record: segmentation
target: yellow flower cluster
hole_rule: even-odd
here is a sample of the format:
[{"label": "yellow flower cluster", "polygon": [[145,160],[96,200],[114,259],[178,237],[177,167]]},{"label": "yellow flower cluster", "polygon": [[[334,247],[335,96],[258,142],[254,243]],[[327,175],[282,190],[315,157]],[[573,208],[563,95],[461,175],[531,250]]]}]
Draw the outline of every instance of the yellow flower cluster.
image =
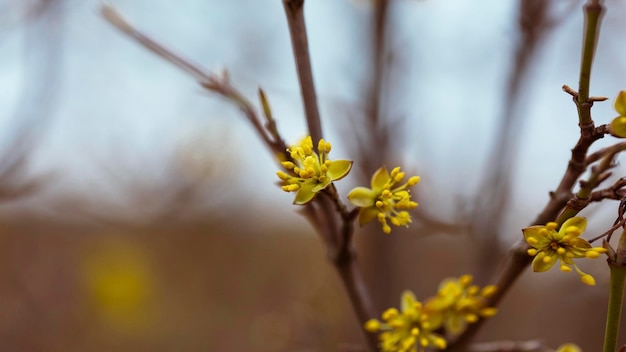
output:
[{"label": "yellow flower cluster", "polygon": [[370,332],[374,333],[382,330],[383,331],[379,336],[381,352],[399,352],[422,351],[429,346],[433,346],[439,349],[445,349],[447,345],[446,340],[439,335],[433,332],[439,327],[434,325],[431,316],[424,311],[422,303],[417,301],[413,293],[409,291],[405,291],[402,296],[401,303],[401,312],[394,308],[389,308],[382,315],[382,321],[371,319],[365,323],[365,329]]},{"label": "yellow flower cluster", "polygon": [[574,258],[597,258],[608,250],[601,247],[592,247],[589,242],[579,236],[583,233],[586,228],[587,222],[584,217],[573,217],[564,222],[560,229],[556,231],[558,224],[553,222],[548,223],[544,226],[533,226],[522,230],[526,241],[534,248],[528,249],[528,254],[535,257],[532,263],[533,270],[536,272],[544,272],[553,267],[558,260],[560,264],[560,270],[566,272],[570,272],[573,267],[580,276],[582,282],[588,285],[595,285],[595,279],[590,275],[583,272],[573,261]]},{"label": "yellow flower cluster", "polygon": [[360,207],[359,214],[359,224],[363,225],[376,218],[381,225],[384,233],[391,233],[391,228],[387,221],[396,226],[407,226],[411,222],[411,218],[407,210],[415,208],[418,204],[412,200],[408,188],[418,183],[420,179],[418,176],[410,177],[407,182],[400,184],[405,179],[405,173],[400,171],[400,167],[395,167],[390,174],[384,166],[376,171],[371,180],[371,188],[361,187],[356,187],[348,194],[348,198],[353,205]]},{"label": "yellow flower cluster", "polygon": [[332,161],[328,159],[328,154],[332,147],[331,143],[321,139],[318,144],[317,153],[313,148],[312,138],[308,136],[297,145],[290,147],[287,151],[293,161],[285,161],[280,164],[289,172],[278,171],[277,175],[281,180],[280,184],[282,189],[287,192],[296,192],[294,204],[301,205],[309,203],[315,196],[319,192],[327,187],[333,181],[339,180],[348,174],[352,166],[352,161],[346,160],[336,160]]},{"label": "yellow flower cluster", "polygon": [[417,300],[412,292],[406,290],[402,295],[400,312],[395,308],[389,308],[382,315],[382,321],[371,319],[365,323],[365,330],[374,333],[382,331],[379,336],[381,352],[423,352],[430,346],[443,350],[448,346],[445,338],[437,333],[443,328],[447,333],[456,334],[462,332],[468,323],[473,323],[482,317],[490,317],[496,314],[497,310],[486,306],[486,298],[492,295],[496,290],[495,286],[490,285],[483,288],[471,284],[472,280],[472,275],[465,275],[457,279],[447,279],[442,282],[437,295],[429,299],[423,304]]},{"label": "yellow flower cluster", "polygon": [[496,286],[490,285],[481,288],[476,285],[472,285],[473,277],[470,275],[464,275],[457,279],[446,279],[440,285],[437,296],[426,301],[426,306],[429,311],[434,312],[433,316],[439,318],[439,325],[443,325],[448,333],[455,334],[459,334],[464,330],[468,323],[476,323],[481,317],[486,318],[494,316],[497,312],[497,308],[488,307],[486,299],[492,296],[496,291]]}]

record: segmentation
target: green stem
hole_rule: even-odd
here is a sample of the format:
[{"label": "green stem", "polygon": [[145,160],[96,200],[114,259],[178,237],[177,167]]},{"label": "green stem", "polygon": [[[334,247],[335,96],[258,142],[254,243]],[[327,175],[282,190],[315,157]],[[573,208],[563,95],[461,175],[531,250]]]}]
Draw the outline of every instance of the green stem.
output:
[{"label": "green stem", "polygon": [[589,98],[589,93],[591,70],[600,26],[601,18],[604,9],[599,0],[589,0],[584,7],[585,19],[585,23],[583,47],[581,60],[578,95],[577,99],[579,114],[579,123],[583,125],[591,122],[591,117],[588,109],[582,106],[587,103]]},{"label": "green stem", "polygon": [[622,304],[624,292],[624,286],[626,278],[626,266],[617,264],[609,263],[610,271],[610,288],[606,326],[603,352],[615,352],[617,348],[617,343],[621,316]]}]

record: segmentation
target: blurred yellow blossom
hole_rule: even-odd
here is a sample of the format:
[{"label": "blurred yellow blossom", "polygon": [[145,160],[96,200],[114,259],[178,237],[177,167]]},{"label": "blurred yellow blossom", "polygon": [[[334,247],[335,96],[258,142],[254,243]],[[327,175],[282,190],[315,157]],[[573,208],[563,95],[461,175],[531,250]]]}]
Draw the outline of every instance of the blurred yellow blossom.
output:
[{"label": "blurred yellow blossom", "polygon": [[308,136],[301,141],[298,145],[291,146],[288,150],[290,156],[293,161],[284,161],[280,164],[289,172],[278,171],[277,175],[281,180],[280,184],[282,189],[287,192],[296,192],[294,204],[301,205],[309,203],[315,196],[320,191],[324,189],[333,181],[340,180],[348,174],[352,166],[352,161],[346,160],[337,160],[331,161],[327,157],[332,147],[331,143],[321,139],[318,144],[318,149],[319,155],[313,148],[312,138]]},{"label": "blurred yellow blossom", "polygon": [[99,243],[96,247],[87,249],[81,265],[83,280],[89,300],[93,306],[95,315],[103,322],[121,331],[134,333],[146,327],[152,318],[152,301],[155,288],[154,280],[146,254],[140,247],[133,245],[130,241],[110,240]]},{"label": "blurred yellow blossom", "polygon": [[555,351],[558,352],[582,352],[582,351],[577,345],[569,343],[567,343],[562,345]]},{"label": "blurred yellow blossom", "polygon": [[496,286],[490,285],[481,288],[476,285],[472,285],[473,276],[469,275],[464,275],[457,279],[453,278],[445,279],[440,285],[439,290],[436,296],[426,301],[425,306],[426,310],[435,318],[435,325],[443,325],[448,333],[459,334],[464,330],[468,323],[474,323],[478,321],[480,317],[484,318],[493,316],[497,313],[497,309],[492,307],[488,307],[486,299],[491,296],[497,291]]},{"label": "blurred yellow blossom", "polygon": [[396,167],[389,173],[385,167],[382,167],[373,174],[371,181],[371,188],[361,187],[356,187],[348,194],[348,198],[352,204],[361,208],[359,212],[359,222],[362,226],[375,218],[377,218],[382,227],[384,233],[391,233],[391,228],[387,222],[388,219],[393,226],[407,226],[411,222],[411,218],[407,210],[415,208],[418,204],[412,200],[408,188],[418,183],[420,179],[418,176],[409,177],[408,181],[398,186],[395,185],[402,182],[406,174],[400,171],[400,167]]},{"label": "blurred yellow blossom", "polygon": [[417,301],[413,293],[409,291],[405,291],[402,295],[401,304],[401,312],[394,308],[389,308],[382,315],[382,321],[371,319],[365,323],[364,327],[368,331],[374,333],[382,331],[379,336],[380,343],[379,345],[382,352],[404,352],[415,351],[420,352],[425,351],[427,347],[431,346],[441,349],[446,349],[447,343],[444,338],[433,332],[437,327],[431,323],[431,318],[423,309],[422,303]]},{"label": "blurred yellow blossom", "polygon": [[596,258],[607,251],[604,247],[592,247],[588,241],[579,237],[583,233],[586,228],[587,222],[584,217],[574,217],[567,220],[561,227],[557,233],[558,223],[551,222],[544,226],[532,226],[522,230],[527,243],[534,248],[528,249],[528,254],[535,257],[532,263],[534,272],[544,272],[553,267],[558,259],[560,263],[560,270],[567,272],[571,271],[572,266],[580,276],[582,282],[588,285],[595,285],[595,280],[592,276],[581,271],[579,267],[573,262],[573,258]]}]

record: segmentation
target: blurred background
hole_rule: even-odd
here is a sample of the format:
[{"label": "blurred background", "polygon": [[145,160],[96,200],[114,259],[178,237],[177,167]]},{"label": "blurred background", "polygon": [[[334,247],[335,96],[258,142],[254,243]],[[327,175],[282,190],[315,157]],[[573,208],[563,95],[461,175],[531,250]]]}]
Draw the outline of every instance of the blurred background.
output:
[{"label": "blurred background", "polygon": [[[276,165],[236,107],[202,89],[193,79],[122,35],[99,16],[99,0],[0,0],[0,347],[4,351],[358,351],[363,337],[339,279],[326,260],[325,247],[291,204],[293,197],[274,186]],[[311,53],[325,133],[334,146],[333,157],[355,160],[353,172],[336,186],[344,197],[353,186],[368,184],[371,173],[382,165],[400,166],[423,177],[415,192],[419,204],[412,227],[384,235],[375,224],[361,228],[355,236],[367,281],[379,309],[397,305],[402,289],[412,289],[420,299],[434,294],[441,279],[473,272],[478,284],[489,284],[504,262],[508,250],[543,207],[560,180],[578,134],[576,108],[560,86],[577,87],[582,27],[582,0],[375,0],[316,0],[305,3]],[[277,0],[118,0],[111,3],[139,29],[212,71],[228,70],[233,84],[254,102],[259,85],[267,92],[282,135],[291,143],[305,135],[305,124],[282,2]],[[498,316],[487,322],[477,341],[541,339],[548,347],[574,341],[587,351],[599,351],[603,337],[608,279],[604,260],[581,262],[581,268],[597,277],[597,287],[583,286],[576,274],[526,272],[506,298]],[[608,123],[615,115],[611,101],[626,85],[625,2],[608,0],[591,82],[591,94],[612,99],[593,108],[595,122]],[[582,214],[591,218],[588,239],[610,227],[617,214],[617,202],[588,207]],[[597,146],[611,144],[609,137]]]}]

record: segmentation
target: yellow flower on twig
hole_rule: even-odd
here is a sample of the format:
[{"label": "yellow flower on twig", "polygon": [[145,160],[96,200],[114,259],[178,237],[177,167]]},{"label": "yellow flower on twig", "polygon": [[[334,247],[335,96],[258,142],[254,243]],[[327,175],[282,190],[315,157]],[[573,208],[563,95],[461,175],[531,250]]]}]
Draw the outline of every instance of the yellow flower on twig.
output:
[{"label": "yellow flower on twig", "polygon": [[418,176],[410,177],[407,182],[397,185],[403,181],[405,173],[400,171],[400,167],[396,167],[389,173],[385,167],[382,167],[373,174],[371,182],[371,188],[361,187],[356,187],[348,194],[348,198],[352,204],[361,208],[359,212],[359,222],[361,226],[376,218],[382,226],[383,232],[391,233],[391,228],[387,222],[388,219],[393,226],[407,226],[411,222],[411,218],[407,210],[415,208],[418,204],[412,200],[408,188],[418,183],[420,179]]},{"label": "yellow flower on twig", "polygon": [[579,267],[573,262],[573,258],[596,258],[607,251],[604,247],[592,247],[589,242],[579,236],[583,233],[586,228],[587,222],[585,218],[581,217],[573,217],[564,222],[558,232],[556,230],[558,223],[551,222],[544,226],[533,226],[523,229],[523,234],[526,240],[533,248],[528,250],[528,254],[535,257],[532,263],[534,272],[544,272],[553,267],[558,260],[560,263],[560,271],[569,272],[573,267],[580,276],[584,284],[591,285],[595,285],[595,280],[592,276],[581,271]]},{"label": "yellow flower on twig", "polygon": [[280,184],[282,189],[287,192],[296,192],[294,204],[301,205],[307,204],[314,198],[316,194],[330,185],[331,182],[341,179],[348,174],[352,166],[352,161],[346,160],[337,160],[331,161],[327,157],[332,147],[331,143],[321,139],[318,144],[318,149],[319,155],[313,148],[312,138],[309,136],[302,140],[299,144],[291,147],[287,150],[290,156],[293,161],[285,161],[280,164],[289,172],[278,171],[277,175],[281,180]]},{"label": "yellow flower on twig", "polygon": [[481,317],[485,318],[494,316],[497,312],[497,308],[488,307],[486,299],[491,296],[497,291],[496,286],[490,285],[481,288],[476,285],[472,285],[473,276],[469,275],[464,275],[457,279],[453,278],[444,280],[440,285],[439,290],[436,296],[426,301],[425,307],[431,314],[439,320],[438,325],[443,325],[448,333],[457,334],[462,332],[466,327],[468,323],[476,323]]},{"label": "yellow flower on twig", "polygon": [[382,321],[372,319],[366,322],[364,327],[368,331],[374,333],[382,331],[379,336],[380,344],[380,348],[382,352],[407,352],[412,351],[423,352],[428,346],[433,346],[439,349],[445,349],[447,345],[446,340],[432,331],[438,327],[432,324],[431,317],[424,311],[421,303],[417,301],[413,293],[409,291],[405,291],[402,295],[401,304],[401,312],[394,308],[389,308],[382,315]]}]

